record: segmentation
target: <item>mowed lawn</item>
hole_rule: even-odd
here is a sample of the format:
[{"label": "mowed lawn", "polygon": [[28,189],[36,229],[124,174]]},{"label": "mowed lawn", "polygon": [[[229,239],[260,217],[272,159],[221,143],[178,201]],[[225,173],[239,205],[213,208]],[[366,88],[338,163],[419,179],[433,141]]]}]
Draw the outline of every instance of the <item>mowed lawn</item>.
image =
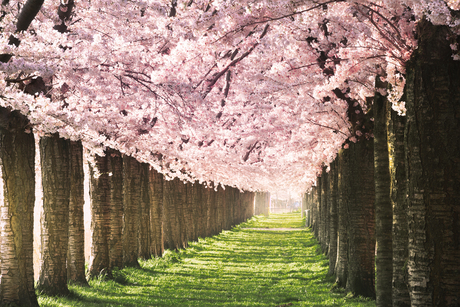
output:
[{"label": "mowed lawn", "polygon": [[[274,214],[269,217],[257,216],[229,231],[225,231],[219,235],[190,243],[188,249],[177,252],[166,251],[164,257],[141,262],[141,269],[128,268],[115,272],[115,280],[108,280],[103,276],[90,282],[90,287],[69,286],[72,293],[69,297],[54,298],[43,296],[39,297],[40,306],[118,306],[122,307],[135,306],[200,306],[265,306],[375,306],[375,302],[366,299],[349,297],[342,291],[332,290],[334,278],[327,277],[328,261],[319,251],[317,243],[308,229],[303,228],[304,222],[300,217],[300,212],[287,214]],[[295,230],[272,230],[278,228],[295,228]],[[259,230],[250,228],[272,228],[267,230]]]}]

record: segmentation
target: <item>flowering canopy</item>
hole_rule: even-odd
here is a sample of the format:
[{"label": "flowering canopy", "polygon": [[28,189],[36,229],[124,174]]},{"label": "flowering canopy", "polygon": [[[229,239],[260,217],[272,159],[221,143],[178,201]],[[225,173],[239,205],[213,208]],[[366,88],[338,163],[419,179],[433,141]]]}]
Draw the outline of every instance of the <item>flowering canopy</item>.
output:
[{"label": "flowering canopy", "polygon": [[[82,141],[86,147],[99,154],[108,146],[148,163],[167,176],[233,186],[249,190],[291,190],[298,193],[306,190],[314,181],[322,165],[330,163],[344,143],[372,135],[363,129],[360,116],[371,106],[365,101],[375,93],[375,77],[379,76],[391,84],[389,95],[396,110],[404,113],[404,103],[399,101],[404,87],[404,65],[416,47],[415,26],[423,16],[436,24],[450,25],[456,32],[460,27],[455,10],[459,9],[457,1],[399,0],[368,1],[318,0],[247,0],[243,1],[223,0],[147,0],[141,1],[111,0],[46,2],[27,31],[17,33],[16,22],[18,4],[11,0],[3,5],[1,54],[13,55],[9,62],[0,65],[1,105],[19,110],[29,118],[36,132],[42,135],[57,132],[63,137]],[[18,46],[7,44],[12,34],[21,42]],[[40,80],[45,82],[40,91],[33,88]],[[451,38],[455,57],[456,38]]]}]

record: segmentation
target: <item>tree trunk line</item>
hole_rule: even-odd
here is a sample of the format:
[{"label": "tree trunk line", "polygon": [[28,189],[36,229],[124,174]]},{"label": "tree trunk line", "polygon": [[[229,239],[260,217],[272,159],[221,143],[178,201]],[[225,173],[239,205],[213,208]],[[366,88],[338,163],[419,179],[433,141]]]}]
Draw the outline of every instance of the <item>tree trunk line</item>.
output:
[{"label": "tree trunk line", "polygon": [[[41,247],[43,252],[37,289],[49,295],[68,294],[67,281],[87,285],[87,279],[102,275],[112,277],[113,270],[138,264],[137,259],[162,256],[165,248],[185,248],[189,241],[206,236],[209,229],[214,235],[253,216],[255,193],[239,191],[230,187],[215,190],[198,183],[183,183],[177,179],[169,181],[146,165],[110,149],[106,150],[105,156],[94,156],[90,165],[90,173],[91,243],[91,253],[88,276],[85,271],[84,252],[84,193],[83,148],[81,143],[65,140],[57,134],[40,139],[41,164],[44,196],[44,217],[42,222]],[[2,285],[0,293],[2,300],[24,306],[38,306],[34,286],[32,254],[33,250],[33,209],[35,197],[35,146],[33,134],[21,132],[16,135],[3,129],[0,134],[2,143],[1,154],[2,195],[4,200],[0,207],[0,222],[4,225],[1,243],[2,259],[0,270]],[[29,182],[30,193],[26,193],[25,182]],[[11,117],[17,123],[28,122],[16,120],[14,113]],[[14,247],[15,242],[21,242],[21,246]],[[22,200],[13,198],[23,194]],[[22,193],[14,192],[19,187]],[[222,199],[219,205],[218,196]]]},{"label": "tree trunk line", "polygon": [[[418,26],[419,47],[407,64],[406,85],[403,98],[406,103],[406,116],[397,115],[384,96],[376,94],[372,111],[374,117],[373,140],[361,140],[338,153],[336,168],[333,163],[329,174],[321,173],[311,191],[305,195],[307,208],[312,212],[312,231],[319,241],[324,253],[331,252],[331,245],[336,239],[337,255],[334,260],[330,258],[330,272],[335,269],[337,287],[345,288],[353,293],[376,298],[376,306],[458,306],[460,302],[458,294],[460,283],[458,276],[460,269],[460,205],[460,113],[460,62],[452,60],[449,42],[445,38],[453,35],[447,27],[433,25],[427,21],[421,21]],[[326,199],[334,194],[327,193],[325,185],[332,189],[334,184],[324,178],[337,175],[337,235],[333,234],[335,225],[329,225],[329,235],[326,224],[334,224],[332,202]],[[374,264],[377,268],[374,280]]]}]

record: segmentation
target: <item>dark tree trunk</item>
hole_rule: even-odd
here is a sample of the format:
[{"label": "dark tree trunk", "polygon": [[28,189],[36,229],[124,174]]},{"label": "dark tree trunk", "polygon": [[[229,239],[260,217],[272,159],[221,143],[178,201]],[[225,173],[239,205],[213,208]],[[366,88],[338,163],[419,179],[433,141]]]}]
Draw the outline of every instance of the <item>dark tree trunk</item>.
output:
[{"label": "dark tree trunk", "polygon": [[108,271],[112,272],[114,268],[122,269],[123,265],[123,246],[122,242],[123,216],[123,161],[122,154],[119,152],[111,149],[107,149],[107,155],[109,163],[109,168],[111,175],[109,178],[110,192],[110,235],[108,240],[109,252],[109,266]]},{"label": "dark tree trunk", "polygon": [[247,192],[249,193],[248,196],[249,200],[247,204],[248,212],[247,210],[247,215],[245,219],[246,220],[250,218],[255,215],[254,208],[255,208],[254,203],[255,205],[255,193],[253,192]]},{"label": "dark tree trunk", "polygon": [[132,157],[124,155],[123,158],[123,170],[124,174],[123,193],[124,191],[123,208],[124,215],[123,222],[123,231],[122,235],[123,243],[123,267],[139,267],[138,256],[139,247],[138,234],[139,210],[139,205],[141,201],[141,165],[137,160]]},{"label": "dark tree trunk", "polygon": [[201,237],[203,239],[206,235],[206,209],[204,197],[204,188],[202,184],[196,183],[195,182],[194,186],[196,198],[197,212],[197,230],[197,238]]},{"label": "dark tree trunk", "polygon": [[189,211],[190,216],[189,220],[190,226],[190,233],[189,240],[192,241],[197,241],[198,215],[198,208],[199,204],[197,202],[197,192],[195,187],[198,183],[194,183],[188,182],[186,187],[187,189],[187,200],[190,204]]},{"label": "dark tree trunk", "polygon": [[208,195],[208,200],[210,208],[209,213],[209,221],[208,219],[209,225],[208,223],[210,230],[210,237],[219,233],[218,226],[217,221],[218,223],[217,206],[218,202],[217,201],[218,194],[212,187],[208,189],[209,194]]},{"label": "dark tree trunk", "polygon": [[84,182],[83,159],[83,147],[81,142],[70,141],[70,178],[71,182],[70,189],[69,216],[69,240],[67,266],[67,275],[70,282],[76,283],[82,285],[88,285],[85,274],[84,234],[84,214],[83,210],[84,204]]},{"label": "dark tree trunk", "polygon": [[203,186],[203,202],[205,206],[205,218],[204,225],[205,223],[206,235],[204,236],[208,237],[213,235],[213,223],[212,225],[213,219],[213,211],[212,202],[213,192],[212,188]]},{"label": "dark tree trunk", "polygon": [[388,128],[389,164],[391,184],[390,194],[393,211],[393,223],[392,228],[393,238],[392,242],[393,254],[393,284],[392,295],[393,307],[406,307],[410,306],[410,299],[407,284],[408,234],[406,190],[405,154],[404,143],[404,133],[406,117],[397,115],[395,111],[391,110],[388,113]]},{"label": "dark tree trunk", "polygon": [[407,116],[406,143],[408,190],[409,252],[408,266],[411,306],[460,306],[460,301],[460,260],[460,118],[460,62],[452,59],[452,54],[447,37],[455,37],[447,27],[435,26],[423,20],[418,23],[419,45],[407,67],[406,98]]},{"label": "dark tree trunk", "polygon": [[[311,229],[316,238],[317,238],[318,234],[318,225],[317,217],[318,213],[317,204],[318,190],[317,186],[312,186],[312,188],[310,196],[310,200],[311,220]],[[318,180],[317,183],[318,185]]]},{"label": "dark tree trunk", "polygon": [[321,231],[321,193],[322,189],[321,184],[321,177],[317,177],[316,186],[316,195],[314,207],[314,234],[318,241],[319,239],[320,241]]},{"label": "dark tree trunk", "polygon": [[181,247],[180,236],[179,220],[178,213],[176,207],[177,202],[180,197],[178,194],[177,185],[178,183],[183,184],[177,179],[172,180],[165,180],[163,187],[163,201],[164,209],[163,213],[164,223],[164,228],[165,248],[172,250],[177,250]]},{"label": "dark tree trunk", "polygon": [[28,306],[39,307],[34,288],[33,257],[33,216],[35,197],[35,171],[34,164],[35,148],[34,137],[32,133],[25,133],[23,125],[16,126],[21,123],[27,124],[28,120],[17,111],[11,112],[1,106],[0,111],[2,117],[8,118],[9,124],[0,126],[0,172],[1,178],[0,194],[2,201],[0,205],[0,217],[3,227],[0,238],[0,265],[1,281],[0,299],[3,304],[8,305]]},{"label": "dark tree trunk", "polygon": [[375,239],[374,194],[374,181],[373,140],[362,140],[358,142],[350,144],[350,187],[348,197],[348,272],[346,289],[356,295],[361,295],[365,297],[375,297],[375,269],[374,265],[375,251]]},{"label": "dark tree trunk", "polygon": [[328,243],[329,223],[328,196],[328,192],[329,188],[328,179],[329,175],[326,171],[326,167],[323,167],[321,178],[321,199],[320,204],[321,208],[320,209],[321,213],[320,218],[320,241],[322,252],[327,255],[328,249]]},{"label": "dark tree trunk", "polygon": [[329,257],[329,275],[335,275],[336,273],[337,247],[338,222],[337,207],[337,166],[338,162],[337,159],[331,163],[329,177],[329,195],[328,199],[329,209],[329,249],[328,253]]},{"label": "dark tree trunk", "polygon": [[70,141],[60,138],[56,133],[49,137],[45,137],[40,140],[40,150],[43,190],[43,216],[41,228],[42,232],[41,236],[42,258],[40,271],[40,275],[37,286],[38,290],[43,293],[49,295],[65,295],[70,294],[67,285],[67,269],[66,265],[68,245],[69,217],[70,181],[70,154],[69,147]]},{"label": "dark tree trunk", "polygon": [[217,233],[219,233],[224,229],[225,207],[226,202],[225,197],[225,190],[220,186],[219,185],[216,193],[217,213],[217,224],[218,228],[217,229]]},{"label": "dark tree trunk", "polygon": [[[376,93],[374,99],[373,109],[374,117],[374,172],[375,194],[375,219],[376,223],[375,227],[376,247],[376,284],[375,288],[376,292],[376,306],[392,306],[392,274],[393,270],[392,259],[393,254],[392,249],[392,207],[390,199],[390,183],[388,143],[386,127],[387,113],[389,111],[386,97]],[[376,87],[380,88],[386,86],[380,82],[376,82]]]},{"label": "dark tree trunk", "polygon": [[150,248],[150,210],[149,187],[149,165],[145,163],[140,163],[141,179],[141,200],[138,207],[139,213],[138,229],[139,251],[139,258],[146,259],[150,258],[149,246]]},{"label": "dark tree trunk", "polygon": [[150,208],[150,227],[151,231],[150,252],[153,256],[161,257],[164,252],[163,222],[163,186],[164,182],[163,175],[152,169],[149,174]]},{"label": "dark tree trunk", "polygon": [[110,195],[109,174],[108,159],[107,155],[101,156],[94,156],[94,165],[90,165],[90,189],[91,211],[91,252],[88,275],[90,279],[96,278],[101,274],[106,274],[110,276],[111,272],[108,271],[109,265],[109,244],[110,218]]},{"label": "dark tree trunk", "polygon": [[338,189],[338,197],[337,201],[338,211],[337,245],[336,277],[336,285],[341,288],[345,288],[346,286],[348,270],[348,221],[347,217],[348,207],[348,190],[350,182],[349,171],[349,149],[343,149],[339,151],[337,159],[338,161],[337,181]]},{"label": "dark tree trunk", "polygon": [[177,211],[177,220],[179,232],[180,240],[180,248],[184,248],[184,249],[188,247],[188,229],[189,225],[187,225],[187,208],[188,204],[187,199],[187,193],[186,184],[180,180],[176,178],[175,192],[177,195],[175,206]]}]

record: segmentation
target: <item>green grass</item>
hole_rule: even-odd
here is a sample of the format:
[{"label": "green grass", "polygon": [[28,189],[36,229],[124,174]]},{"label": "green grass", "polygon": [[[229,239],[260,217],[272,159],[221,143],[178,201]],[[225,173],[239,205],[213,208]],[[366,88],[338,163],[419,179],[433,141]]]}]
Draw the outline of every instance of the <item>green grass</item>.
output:
[{"label": "green grass", "polygon": [[[39,297],[40,306],[117,306],[121,307],[156,306],[195,306],[199,307],[242,306],[375,306],[375,302],[357,298],[348,298],[345,293],[331,291],[334,279],[326,276],[328,267],[327,259],[322,255],[317,253],[317,243],[309,231],[301,228],[303,222],[298,213],[273,215],[268,218],[258,216],[230,231],[225,231],[219,235],[190,243],[190,248],[176,252],[167,251],[164,257],[141,262],[141,269],[127,268],[116,272],[114,280],[105,280],[103,277],[90,281],[90,287],[69,286],[72,294],[67,297],[54,298],[43,296]],[[296,227],[298,231],[277,231],[242,229],[249,227],[273,227],[277,228]]]}]

